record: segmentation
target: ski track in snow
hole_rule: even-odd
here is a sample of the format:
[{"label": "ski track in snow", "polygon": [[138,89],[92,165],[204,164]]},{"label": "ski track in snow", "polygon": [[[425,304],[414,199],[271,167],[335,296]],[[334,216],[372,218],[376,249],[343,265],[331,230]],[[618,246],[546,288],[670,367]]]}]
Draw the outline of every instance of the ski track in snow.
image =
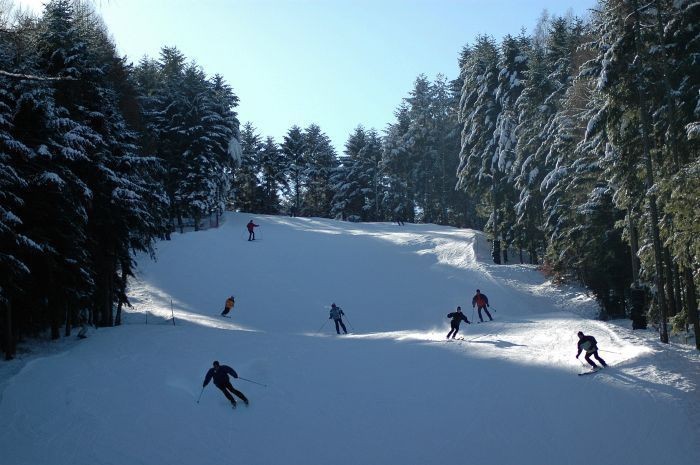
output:
[{"label": "ski track in snow", "polygon": [[[392,463],[425,464],[453,461],[495,464],[588,464],[592,457],[599,464],[700,464],[700,410],[697,393],[700,376],[700,356],[688,346],[659,344],[655,331],[632,331],[630,321],[597,322],[595,302],[575,286],[554,286],[532,266],[490,264],[489,245],[481,232],[429,225],[357,224],[321,219],[256,216],[258,242],[248,242],[244,226],[252,215],[227,214],[221,229],[174,235],[172,241],[160,243],[157,263],[144,256],[129,295],[134,308],[125,308],[123,327],[94,330],[86,341],[40,342],[15,360],[0,364],[0,448],[3,465],[58,464],[208,464],[223,463],[312,465]],[[212,384],[202,391],[200,382],[214,357],[234,367],[242,377],[263,382],[267,388],[237,379],[233,384],[251,399],[251,406],[233,410]],[[582,356],[576,361],[576,331],[594,334],[610,367],[592,376],[575,376],[587,368]],[[480,324],[470,305],[476,287],[488,294],[494,321]],[[459,304],[472,324],[462,324],[456,341],[444,340],[450,325],[445,316]],[[344,308],[349,335],[338,337],[327,313],[332,301]],[[237,299],[229,320],[219,317],[225,298],[232,293]]]}]

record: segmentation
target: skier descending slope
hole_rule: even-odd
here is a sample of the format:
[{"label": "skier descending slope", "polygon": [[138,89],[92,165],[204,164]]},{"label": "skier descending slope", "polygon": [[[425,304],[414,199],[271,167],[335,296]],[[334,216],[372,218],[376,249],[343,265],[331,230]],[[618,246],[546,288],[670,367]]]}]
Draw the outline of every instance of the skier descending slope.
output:
[{"label": "skier descending slope", "polygon": [[451,313],[447,314],[447,318],[451,318],[451,329],[446,336],[449,340],[451,336],[453,340],[459,330],[459,328],[461,321],[465,321],[468,324],[472,324],[462,312],[460,306],[458,306],[456,311]]},{"label": "skier descending slope", "polygon": [[234,296],[230,296],[225,302],[225,306],[221,314],[223,316],[227,316],[229,312],[234,308],[235,302]]},{"label": "skier descending slope", "polygon": [[235,400],[229,391],[241,399],[248,406],[249,401],[244,394],[233,387],[229,379],[229,375],[238,378],[238,374],[230,367],[226,365],[220,365],[218,361],[213,361],[213,367],[208,370],[203,383],[203,388],[213,379],[215,386],[221,390],[232,405],[234,409],[237,404]]},{"label": "skier descending slope", "polygon": [[252,218],[246,226],[249,233],[249,236],[248,241],[254,241],[255,239],[255,234],[254,229],[255,227],[259,227],[259,225],[255,224],[254,223]]},{"label": "skier descending slope", "polygon": [[581,330],[577,333],[579,340],[577,345],[578,349],[576,356],[577,360],[583,350],[587,351],[586,352],[585,360],[591,365],[594,371],[598,370],[598,366],[589,358],[593,356],[600,362],[603,367],[607,367],[607,363],[598,355],[597,341],[594,337],[589,335],[585,335]]},{"label": "skier descending slope", "polygon": [[333,319],[335,324],[337,334],[340,334],[340,328],[341,326],[345,334],[347,334],[347,330],[342,320],[342,317],[344,314],[343,310],[334,303],[333,303],[331,307],[329,319]]},{"label": "skier descending slope", "polygon": [[483,324],[482,312],[482,308],[486,314],[489,318],[489,321],[492,321],[493,319],[490,313],[487,308],[490,306],[486,295],[481,293],[479,289],[477,289],[475,294],[472,300],[473,307],[478,306],[478,315],[480,320]]}]

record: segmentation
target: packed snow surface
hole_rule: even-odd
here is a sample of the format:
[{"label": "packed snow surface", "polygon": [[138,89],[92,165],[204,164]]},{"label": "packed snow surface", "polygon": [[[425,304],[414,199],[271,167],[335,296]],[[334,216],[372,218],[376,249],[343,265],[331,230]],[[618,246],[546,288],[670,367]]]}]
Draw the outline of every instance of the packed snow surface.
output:
[{"label": "packed snow surface", "polygon": [[[700,464],[700,412],[699,403],[700,358],[689,346],[659,344],[654,330],[632,332],[628,321],[604,322],[595,320],[596,306],[579,288],[553,286],[533,265],[492,265],[485,237],[479,232],[432,225],[358,224],[319,219],[228,214],[220,228],[174,235],[172,241],[159,242],[157,262],[141,255],[123,326],[90,331],[88,339],[30,345],[16,360],[0,363],[0,464],[5,465],[113,465],[274,464],[295,465],[404,464],[601,465],[608,464]],[[244,378],[232,381],[252,402],[234,410],[213,383],[202,390],[203,377],[214,359],[231,366]],[[610,368],[589,376],[576,376],[587,369],[575,357],[578,330],[594,335]],[[470,302],[477,287],[489,297],[494,321],[478,324]],[[446,314],[461,305],[472,325],[462,324],[457,341],[444,341],[450,326]],[[338,336],[328,316],[331,302],[344,309],[349,335]],[[229,294],[237,300],[230,319],[218,316]],[[252,218],[258,225],[256,242],[248,241],[244,225]]]}]

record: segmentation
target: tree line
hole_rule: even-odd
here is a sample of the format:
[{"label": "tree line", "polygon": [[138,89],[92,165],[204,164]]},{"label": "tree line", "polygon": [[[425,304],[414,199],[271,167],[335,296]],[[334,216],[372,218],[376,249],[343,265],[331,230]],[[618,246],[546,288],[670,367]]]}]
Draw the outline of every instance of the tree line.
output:
[{"label": "tree line", "polygon": [[218,218],[226,208],[255,213],[326,217],[354,221],[422,222],[483,229],[490,235],[494,262],[521,261],[539,265],[556,280],[575,280],[587,286],[601,303],[601,317],[615,317],[639,310],[660,326],[661,339],[668,342],[668,322],[679,330],[693,324],[700,349],[696,290],[699,279],[698,140],[700,136],[700,75],[698,71],[700,6],[688,0],[601,0],[588,18],[542,16],[532,34],[508,35],[498,42],[490,36],[478,36],[459,53],[457,78],[417,76],[411,91],[394,110],[394,120],[381,131],[359,125],[350,133],[340,155],[319,125],[292,126],[279,143],[272,137],[262,137],[251,123],[238,124],[236,95],[220,75],[209,76],[175,47],[164,47],[157,59],[145,57],[135,66],[117,54],[104,26],[88,6],[68,0],[51,0],[39,18],[0,16],[0,324],[4,351],[10,356],[19,337],[50,329],[53,337],[69,334],[79,309],[88,308],[96,325],[118,325],[136,252],[153,253],[154,242],[190,225],[197,229],[204,218]]},{"label": "tree line", "polygon": [[661,341],[669,342],[668,321],[679,331],[694,326],[696,345],[700,349],[696,291],[700,268],[699,210],[696,205],[700,195],[698,145],[700,138],[700,3],[687,1],[600,0],[587,21],[575,18],[543,18],[533,35],[506,36],[500,45],[485,35],[463,50],[461,61],[462,88],[459,117],[463,125],[458,184],[488,199],[489,217],[487,227],[494,237],[494,260],[499,262],[503,245],[525,249],[557,278],[578,280],[592,290],[602,306],[602,316],[622,316],[636,302],[635,295],[646,296],[648,316],[659,325]]},{"label": "tree line", "polygon": [[0,340],[7,359],[13,356],[18,339],[49,330],[53,339],[70,334],[81,310],[88,308],[91,322],[101,327],[120,324],[122,306],[128,304],[126,285],[135,268],[135,252],[153,253],[153,244],[190,220],[197,229],[203,216],[219,217],[228,202],[234,168],[240,156],[239,127],[235,108],[239,99],[220,75],[209,76],[175,48],[164,47],[158,59],[145,58],[135,67],[119,56],[102,21],[88,4],[66,0],[51,0],[40,16],[10,14],[9,9],[0,10],[0,157]]},{"label": "tree line", "polygon": [[[484,34],[465,46],[458,58],[459,74],[453,81],[439,75],[432,83],[422,74],[395,112],[395,121],[380,133],[359,125],[346,140],[343,154],[337,157],[316,124],[303,131],[294,125],[278,147],[270,137],[262,146],[253,126],[247,126],[248,140],[242,175],[247,181],[237,186],[246,211],[277,212],[363,221],[396,221],[425,222],[482,229],[491,235],[495,263],[513,260],[538,264],[555,279],[578,281],[590,289],[601,305],[601,318],[642,315],[659,326],[661,341],[669,342],[669,322],[677,332],[692,326],[700,350],[696,289],[700,278],[699,208],[698,145],[700,138],[700,5],[689,0],[673,1],[600,0],[588,18],[542,16],[532,34],[507,35],[499,42]],[[285,161],[278,168],[278,188],[289,193],[286,207],[268,201],[270,175],[260,175],[276,149]]]}]

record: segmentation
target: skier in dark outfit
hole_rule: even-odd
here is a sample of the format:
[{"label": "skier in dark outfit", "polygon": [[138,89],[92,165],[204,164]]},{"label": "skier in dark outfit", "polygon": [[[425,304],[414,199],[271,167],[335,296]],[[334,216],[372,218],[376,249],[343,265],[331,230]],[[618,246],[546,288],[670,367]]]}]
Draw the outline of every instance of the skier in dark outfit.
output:
[{"label": "skier in dark outfit", "polygon": [[347,330],[342,320],[344,313],[341,308],[337,306],[334,302],[331,307],[329,319],[333,319],[336,327],[337,334],[340,334],[340,328],[341,326],[345,334],[347,334]]},{"label": "skier in dark outfit", "polygon": [[583,334],[580,330],[577,334],[579,339],[577,347],[578,347],[578,351],[576,357],[577,359],[583,350],[587,351],[586,352],[585,359],[594,369],[598,369],[598,366],[589,358],[593,356],[600,362],[603,367],[607,367],[607,363],[598,355],[597,340],[592,336],[588,336]]},{"label": "skier in dark outfit", "polygon": [[446,335],[448,340],[451,336],[453,340],[460,329],[459,328],[461,321],[465,321],[468,324],[472,324],[462,312],[460,306],[458,306],[456,312],[449,313],[446,318],[451,318],[451,331]]},{"label": "skier in dark outfit", "polygon": [[235,389],[230,382],[228,375],[238,378],[237,372],[227,365],[220,365],[218,361],[213,361],[213,367],[208,370],[203,383],[203,388],[213,379],[215,386],[220,389],[231,403],[234,408],[236,407],[236,402],[229,392],[229,391],[238,397],[247,405],[250,403],[243,393]]},{"label": "skier in dark outfit", "polygon": [[478,288],[475,295],[472,300],[473,307],[478,306],[478,315],[481,322],[483,322],[482,313],[482,309],[484,310],[489,318],[489,321],[492,321],[493,319],[490,313],[487,309],[489,305],[488,299],[486,295],[481,293]]}]

